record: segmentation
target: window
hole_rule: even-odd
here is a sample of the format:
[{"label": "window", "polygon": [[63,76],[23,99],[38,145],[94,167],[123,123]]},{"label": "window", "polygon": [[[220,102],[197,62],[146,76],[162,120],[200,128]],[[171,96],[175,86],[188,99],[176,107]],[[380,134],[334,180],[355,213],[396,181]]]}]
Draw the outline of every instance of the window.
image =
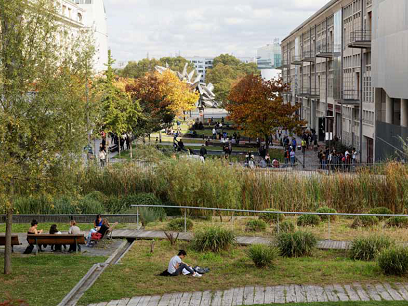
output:
[{"label": "window", "polygon": [[77,14],[78,20],[78,22],[82,22],[82,15],[83,14],[79,13]]},{"label": "window", "polygon": [[67,8],[64,4],[62,7],[62,15],[65,16],[66,16],[66,10]]}]

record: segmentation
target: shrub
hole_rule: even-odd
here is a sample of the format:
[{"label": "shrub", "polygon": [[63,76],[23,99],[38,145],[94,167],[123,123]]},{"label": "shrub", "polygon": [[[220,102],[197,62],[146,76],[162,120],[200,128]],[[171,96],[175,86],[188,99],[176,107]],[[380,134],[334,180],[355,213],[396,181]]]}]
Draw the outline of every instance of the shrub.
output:
[{"label": "shrub", "polygon": [[408,228],[408,218],[406,217],[392,217],[387,220],[386,219],[385,226],[388,227],[393,227],[404,228]]},{"label": "shrub", "polygon": [[277,258],[278,254],[278,253],[277,249],[271,247],[266,245],[256,244],[251,246],[248,250],[247,254],[249,258],[253,261],[256,267],[260,268],[273,265],[273,261]]},{"label": "shrub", "polygon": [[371,236],[369,237],[363,237],[354,239],[351,244],[350,253],[350,257],[355,260],[362,260],[369,261],[374,259],[382,250],[386,249],[395,244],[390,238],[383,236]]},{"label": "shrub", "polygon": [[[369,214],[387,214],[389,215],[394,213],[389,209],[385,207],[378,207],[371,209],[369,212]],[[390,218],[391,217],[376,217],[380,220],[382,220]]]},{"label": "shrub", "polygon": [[37,196],[33,197],[25,197],[17,198],[14,202],[14,211],[18,214],[50,214],[52,211],[52,198],[48,196]]},{"label": "shrub", "polygon": [[254,232],[258,232],[265,231],[267,226],[266,222],[260,219],[253,219],[255,220],[251,220],[247,221],[246,226],[246,231]]},{"label": "shrub", "polygon": [[359,216],[355,218],[351,226],[353,228],[364,227],[368,227],[376,225],[379,223],[379,219],[375,216]]},{"label": "shrub", "polygon": [[92,199],[98,201],[102,203],[105,201],[106,197],[102,192],[98,191],[94,191],[89,193],[84,197],[87,198]]},{"label": "shrub", "polygon": [[[173,219],[168,223],[167,228],[172,231],[184,231],[184,225],[185,221],[184,218],[176,218],[178,219]],[[193,224],[192,220],[187,218],[186,221],[186,226],[187,230],[191,230],[193,228]]]},{"label": "shrub", "polygon": [[150,223],[154,222],[158,220],[162,221],[166,218],[166,214],[163,208],[155,208],[141,207],[140,209],[139,207],[140,218],[142,225],[145,226],[149,223]]},{"label": "shrub", "polygon": [[383,251],[378,257],[378,263],[380,267],[384,274],[389,275],[394,275],[401,276],[405,274],[408,270],[408,249],[403,247],[397,247],[395,248],[391,248]]},{"label": "shrub", "polygon": [[201,252],[204,251],[220,252],[220,251],[229,249],[233,245],[235,240],[235,236],[234,232],[230,230],[217,227],[210,227],[196,233],[193,242],[192,240],[192,245],[194,249]]},{"label": "shrub", "polygon": [[155,196],[155,194],[151,193],[136,193],[138,194],[133,194],[126,196],[128,197],[123,198],[123,202],[129,207],[133,204],[134,205],[162,205],[162,203],[160,199]]},{"label": "shrub", "polygon": [[[276,223],[278,220],[279,218],[279,222],[283,221],[285,217],[284,214],[279,214],[265,213],[261,213],[259,216],[259,218],[267,223]],[[279,212],[280,211],[272,208],[270,209],[266,209],[265,211]]]},{"label": "shrub", "polygon": [[105,200],[104,204],[106,211],[112,214],[116,214],[125,213],[127,209],[127,207],[123,200],[115,196],[111,196]]},{"label": "shrub", "polygon": [[320,224],[320,220],[321,220],[318,215],[302,215],[298,217],[297,221],[297,225],[300,226],[317,226]]},{"label": "shrub", "polygon": [[[324,206],[325,207],[321,207],[315,212],[320,213],[337,213],[337,211],[335,209]],[[329,215],[319,215],[320,219],[323,221],[329,220],[328,219]],[[330,219],[331,221],[335,221],[337,218],[337,216],[335,215],[330,215]]]},{"label": "shrub", "polygon": [[78,207],[81,213],[84,214],[100,214],[104,213],[105,209],[102,203],[97,200],[96,200],[91,197],[85,197],[78,201]]},{"label": "shrub", "polygon": [[299,257],[304,256],[311,255],[313,251],[317,244],[317,239],[312,233],[300,231],[293,233],[283,233],[277,236],[277,245],[281,255],[285,257]]},{"label": "shrub", "polygon": [[[296,226],[292,221],[286,220],[279,224],[279,233],[291,233],[295,232],[296,228]],[[274,229],[274,232],[278,233],[278,225],[276,225]]]},{"label": "shrub", "polygon": [[73,214],[77,213],[77,208],[72,199],[68,197],[63,197],[56,200],[55,200],[53,209],[52,213],[57,214]]}]

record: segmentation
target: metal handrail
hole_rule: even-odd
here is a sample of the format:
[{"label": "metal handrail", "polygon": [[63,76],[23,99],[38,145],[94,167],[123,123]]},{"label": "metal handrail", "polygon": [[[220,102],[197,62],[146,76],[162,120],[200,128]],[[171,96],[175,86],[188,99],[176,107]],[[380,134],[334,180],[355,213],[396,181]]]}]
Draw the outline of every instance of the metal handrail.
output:
[{"label": "metal handrail", "polygon": [[315,53],[336,53],[336,52],[340,53],[341,47],[341,45],[337,44],[318,44],[317,47],[317,52]]},{"label": "metal handrail", "polygon": [[[367,214],[345,213],[328,213],[306,212],[289,212],[275,211],[247,210],[239,209],[217,208],[204,207],[188,206],[182,206],[160,205],[130,205],[137,208],[137,228],[139,228],[139,208],[173,208],[184,209],[184,232],[187,232],[187,210],[191,209],[196,210],[218,211],[223,212],[231,212],[260,214],[260,213],[264,214],[291,215],[304,215],[339,216],[351,216],[355,217],[362,216],[388,217],[408,217],[408,215],[400,214]],[[329,241],[330,239],[330,218],[329,216],[328,221]],[[277,218],[277,232],[279,233],[280,229],[279,228],[279,218]]]},{"label": "metal handrail", "polygon": [[371,31],[369,30],[355,30],[350,33],[350,41],[353,42],[371,42]]},{"label": "metal handrail", "polygon": [[302,56],[302,58],[314,58],[316,54],[317,53],[313,50],[311,51],[303,51]]},{"label": "metal handrail", "polygon": [[360,91],[358,90],[352,89],[350,90],[343,90],[343,100],[359,100],[360,96]]}]

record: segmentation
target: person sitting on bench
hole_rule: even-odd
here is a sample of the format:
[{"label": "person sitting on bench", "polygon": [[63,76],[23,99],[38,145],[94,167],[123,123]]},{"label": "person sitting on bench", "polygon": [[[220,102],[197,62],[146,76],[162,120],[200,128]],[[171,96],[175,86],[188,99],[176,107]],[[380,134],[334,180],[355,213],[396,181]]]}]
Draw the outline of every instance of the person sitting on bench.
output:
[{"label": "person sitting on bench", "polygon": [[196,272],[188,265],[182,261],[186,256],[186,251],[180,249],[179,253],[170,260],[167,272],[172,276],[176,276],[181,275],[183,274],[183,270],[185,269],[194,277],[201,277],[202,275]]},{"label": "person sitting on bench", "polygon": [[[37,229],[38,225],[38,223],[35,219],[31,221],[31,226],[28,231],[27,234],[36,234],[34,235],[40,234],[44,231],[43,230],[39,230]],[[29,244],[29,245],[26,249],[23,254],[31,254],[34,248],[34,246],[33,244]],[[40,253],[42,250],[41,245],[38,245]],[[27,240],[28,242],[28,237]]]},{"label": "person sitting on bench", "polygon": [[90,232],[90,235],[88,235],[88,241],[87,245],[88,247],[91,246],[91,241],[94,240],[100,240],[105,234],[109,229],[109,223],[107,219],[103,219],[102,224],[97,232]]},{"label": "person sitting on bench", "polygon": [[[70,223],[70,227],[68,233],[68,234],[73,235],[79,235],[81,234],[80,229],[76,224],[76,222],[75,220],[71,220]],[[76,246],[75,244],[71,244],[69,250],[69,252],[75,252],[76,250]],[[78,245],[79,252],[81,250],[80,245]]]}]

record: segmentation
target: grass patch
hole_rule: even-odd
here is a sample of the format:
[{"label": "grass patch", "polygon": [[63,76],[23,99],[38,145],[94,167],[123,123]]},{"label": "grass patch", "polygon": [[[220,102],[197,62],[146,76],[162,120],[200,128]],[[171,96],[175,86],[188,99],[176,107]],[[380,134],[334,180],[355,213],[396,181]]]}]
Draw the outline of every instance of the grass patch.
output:
[{"label": "grass patch", "polygon": [[[384,276],[375,262],[354,261],[346,258],[346,253],[342,251],[323,251],[315,250],[314,257],[292,258],[286,258],[278,257],[275,262],[276,268],[255,269],[252,261],[247,255],[248,248],[242,247],[237,247],[219,254],[194,252],[185,242],[173,247],[166,241],[156,241],[154,253],[150,253],[150,241],[138,241],[134,247],[122,261],[121,265],[109,267],[95,284],[80,301],[80,305],[144,295],[152,295],[168,293],[214,290],[223,290],[236,287],[242,287],[250,285],[271,286],[289,284],[309,284],[320,285],[337,283],[342,284],[349,284],[355,282],[365,283],[376,282],[403,282],[407,279],[395,276]],[[212,271],[199,279],[188,277],[178,277],[178,279],[156,276],[166,268],[170,259],[180,249],[187,249],[186,262],[192,265],[199,265],[203,267],[209,267]]]},{"label": "grass patch", "polygon": [[[61,254],[42,254],[38,256],[28,256],[14,255],[12,261],[13,273],[9,275],[0,274],[0,303],[3,302],[7,294],[16,299],[22,299],[28,302],[29,306],[56,306],[64,297],[88,271],[93,264],[104,261],[105,257],[93,257],[70,254],[71,255]],[[2,256],[0,258],[0,266],[3,266],[4,260]]]}]

